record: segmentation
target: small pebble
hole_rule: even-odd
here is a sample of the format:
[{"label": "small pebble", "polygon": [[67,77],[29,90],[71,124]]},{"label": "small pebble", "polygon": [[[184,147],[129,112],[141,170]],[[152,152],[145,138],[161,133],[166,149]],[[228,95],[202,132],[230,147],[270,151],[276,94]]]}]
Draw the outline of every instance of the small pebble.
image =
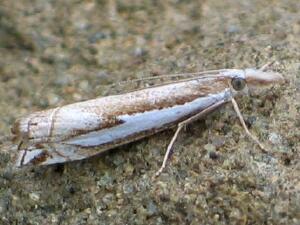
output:
[{"label": "small pebble", "polygon": [[80,80],[79,87],[80,89],[86,91],[88,90],[90,86],[88,81],[86,80],[82,80],[81,82]]},{"label": "small pebble", "polygon": [[219,155],[218,156],[217,152],[213,151],[210,151],[209,154],[209,158],[213,160],[214,160],[218,159]]},{"label": "small pebble", "polygon": [[101,177],[99,181],[97,181],[97,186],[99,186],[101,188],[109,189],[113,187],[113,180],[111,176],[107,173],[105,175]]},{"label": "small pebble", "polygon": [[91,35],[88,39],[89,42],[91,43],[95,43],[101,40],[109,38],[109,34],[99,31],[100,32],[97,32]]},{"label": "small pebble", "polygon": [[124,184],[123,187],[123,193],[125,194],[129,194],[133,192],[134,190],[134,189],[133,185],[128,183],[129,184]]},{"label": "small pebble", "polygon": [[220,148],[222,146],[226,143],[226,138],[223,136],[216,136],[211,139],[212,145],[216,147],[216,148]]},{"label": "small pebble", "polygon": [[114,199],[114,195],[110,193],[106,194],[102,199],[103,203],[107,204],[105,205],[110,205],[110,204]]},{"label": "small pebble", "polygon": [[217,150],[216,149],[216,147],[214,145],[210,144],[206,144],[205,146],[204,144],[204,149],[208,151],[209,152]]},{"label": "small pebble", "polygon": [[148,202],[147,207],[147,214],[150,216],[155,215],[153,214],[157,213],[157,208],[153,201],[149,201],[151,202]]},{"label": "small pebble", "polygon": [[269,134],[268,140],[274,145],[276,145],[281,144],[282,140],[281,136],[273,132]]},{"label": "small pebble", "polygon": [[238,26],[234,25],[229,25],[227,28],[227,32],[232,34],[233,33],[237,33],[241,30],[240,29]]},{"label": "small pebble", "polygon": [[147,53],[147,52],[144,48],[138,47],[136,48],[135,48],[134,52],[134,56],[139,57],[145,56]]},{"label": "small pebble", "polygon": [[54,106],[58,104],[60,100],[60,97],[57,95],[53,93],[49,93],[48,97],[47,97],[49,105],[52,106]]},{"label": "small pebble", "polygon": [[33,201],[38,201],[40,199],[40,195],[36,193],[30,193],[29,196]]}]

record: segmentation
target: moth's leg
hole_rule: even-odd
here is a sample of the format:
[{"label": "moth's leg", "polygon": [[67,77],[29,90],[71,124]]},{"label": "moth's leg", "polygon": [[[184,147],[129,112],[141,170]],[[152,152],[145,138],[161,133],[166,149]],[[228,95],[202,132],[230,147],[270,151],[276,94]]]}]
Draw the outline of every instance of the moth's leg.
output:
[{"label": "moth's leg", "polygon": [[271,61],[265,64],[260,68],[258,69],[261,71],[266,71],[268,67],[269,68],[273,63],[274,65],[275,61],[276,60]]},{"label": "moth's leg", "polygon": [[20,164],[20,166],[23,166],[25,158],[27,153],[27,149],[25,149],[21,157]]},{"label": "moth's leg", "polygon": [[179,123],[176,131],[172,139],[169,144],[166,152],[164,158],[163,162],[159,170],[156,172],[154,177],[156,177],[160,175],[166,166],[167,161],[170,155],[171,151],[173,145],[176,140],[179,133],[184,126],[183,123]]},{"label": "moth's leg", "polygon": [[207,108],[203,110],[197,114],[183,121],[178,124],[177,129],[174,135],[169,144],[166,152],[164,158],[163,162],[160,168],[156,173],[154,176],[154,178],[160,175],[166,166],[167,161],[169,158],[171,151],[172,148],[178,136],[178,135],[182,129],[183,128],[187,125],[197,120],[211,112],[220,106],[227,102],[228,101],[224,99],[224,100],[217,102]]},{"label": "moth's leg", "polygon": [[242,115],[240,111],[236,101],[235,102],[234,98],[231,98],[231,101],[233,105],[233,107],[238,116],[241,123],[247,135],[261,148],[264,152],[268,152],[266,148],[260,143],[257,137],[251,134],[246,125]]}]

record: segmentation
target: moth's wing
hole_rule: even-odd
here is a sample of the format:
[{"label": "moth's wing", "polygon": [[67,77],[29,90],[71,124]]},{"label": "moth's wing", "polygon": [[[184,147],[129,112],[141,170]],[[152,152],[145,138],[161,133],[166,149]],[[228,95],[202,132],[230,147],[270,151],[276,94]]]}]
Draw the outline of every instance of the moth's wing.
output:
[{"label": "moth's wing", "polygon": [[19,150],[15,162],[15,167],[20,167],[28,165],[48,165],[69,162],[67,161],[72,161],[81,160],[97,154],[102,151],[96,148],[94,149],[89,149],[89,151],[82,151],[81,147],[71,145],[67,145],[59,143],[52,143],[50,144],[44,144],[38,147],[32,147],[25,149]]}]

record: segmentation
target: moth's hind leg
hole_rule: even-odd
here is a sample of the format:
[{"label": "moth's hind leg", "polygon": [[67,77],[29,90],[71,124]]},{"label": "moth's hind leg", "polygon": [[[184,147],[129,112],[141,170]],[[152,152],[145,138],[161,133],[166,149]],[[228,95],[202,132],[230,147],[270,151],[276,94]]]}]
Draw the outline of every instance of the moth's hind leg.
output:
[{"label": "moth's hind leg", "polygon": [[177,138],[179,133],[184,126],[183,123],[180,123],[178,126],[176,131],[167,148],[167,150],[165,154],[163,162],[160,168],[156,173],[154,177],[156,177],[160,175],[166,166],[167,161],[171,154],[171,150]]}]

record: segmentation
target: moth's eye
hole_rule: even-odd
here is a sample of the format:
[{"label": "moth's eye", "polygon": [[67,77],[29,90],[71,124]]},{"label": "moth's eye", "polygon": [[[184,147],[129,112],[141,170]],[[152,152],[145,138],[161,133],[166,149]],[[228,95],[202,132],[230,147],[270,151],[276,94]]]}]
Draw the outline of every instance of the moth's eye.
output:
[{"label": "moth's eye", "polygon": [[242,90],[245,86],[246,84],[244,79],[240,78],[234,78],[231,80],[231,84],[233,88],[237,91],[238,91]]}]

